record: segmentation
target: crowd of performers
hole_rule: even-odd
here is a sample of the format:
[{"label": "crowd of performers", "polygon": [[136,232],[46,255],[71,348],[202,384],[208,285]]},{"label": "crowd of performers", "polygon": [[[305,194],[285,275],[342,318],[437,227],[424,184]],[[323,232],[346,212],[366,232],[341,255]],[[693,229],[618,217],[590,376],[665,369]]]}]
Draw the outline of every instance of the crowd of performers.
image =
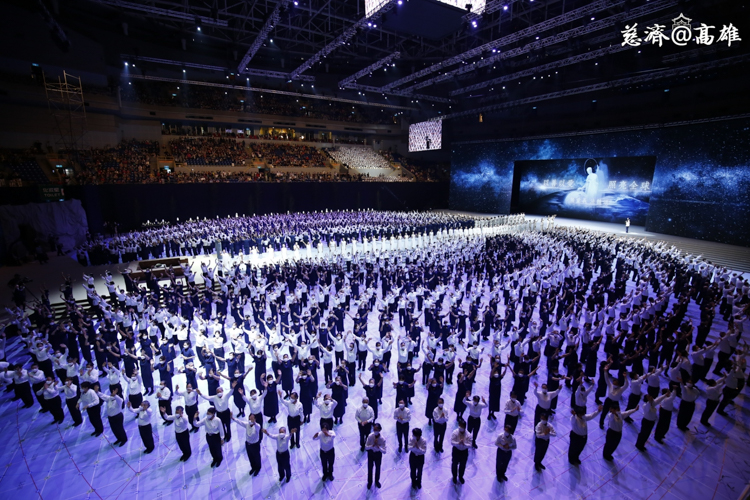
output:
[{"label": "crowd of performers", "polygon": [[[173,224],[161,221],[149,222],[144,230],[93,238],[77,249],[78,259],[84,266],[168,257],[203,255],[223,250],[234,256],[240,254],[250,255],[284,251],[291,253],[297,251],[299,256],[311,258],[314,250],[327,253],[331,247],[341,247],[342,242],[356,242],[362,246],[380,243],[382,249],[398,246],[398,241],[408,235],[436,233],[441,230],[460,229],[475,227],[475,218],[464,215],[435,212],[385,212],[363,210],[359,211],[333,211],[287,214],[276,214],[208,219],[191,219]],[[504,224],[521,221],[522,215],[485,218],[487,223]]]},{"label": "crowd of performers", "polygon": [[[255,267],[247,264],[244,255],[202,264],[197,286],[195,276],[160,281],[149,275],[143,284],[126,280],[127,290],[118,289],[109,273],[104,276],[108,293],[97,292],[93,277],[84,275],[89,304],[76,304],[69,276],[61,287],[67,310],[62,320],[55,320],[46,289],[38,302],[11,309],[12,320],[4,326],[3,339],[19,338],[26,346],[21,357],[3,362],[0,378],[24,408],[38,407],[52,416],[52,424],[82,425],[86,414],[94,437],[103,434],[105,415],[116,446],[126,444],[136,426],[146,454],[155,449],[153,424],[173,425],[182,460],[188,460],[197,441],[190,436],[202,428],[215,466],[222,465],[224,445],[237,433],[243,434],[252,476],[261,473],[261,445],[265,435],[273,442],[280,481],[291,481],[290,456],[303,435],[319,441],[323,480],[333,479],[336,430],[345,420],[356,420],[362,453],[368,453],[368,488],[380,485],[380,463],[388,447],[409,453],[413,488],[420,488],[428,435],[432,435],[432,452],[442,453],[448,428],[454,484],[463,483],[467,460],[475,450],[482,423],[504,419],[495,438],[497,481],[505,480],[520,425],[533,429],[535,469],[541,473],[550,439],[568,439],[568,461],[578,466],[592,419],[607,433],[602,458],[612,461],[624,432],[637,434],[636,447],[645,453],[650,436],[660,444],[668,432],[686,432],[698,409],[699,425],[710,426],[715,418],[730,419],[734,400],[745,387],[747,345],[742,338],[750,308],[749,285],[741,276],[661,244],[576,229],[547,227],[496,236],[449,229],[445,220],[427,244],[344,255],[329,254]],[[569,437],[556,436],[555,421],[559,398],[570,400],[570,414],[556,416],[570,421]],[[378,233],[376,222],[339,229],[360,239]],[[420,214],[402,224],[414,229],[431,223]],[[477,376],[488,380],[488,392],[476,391]],[[388,420],[395,433],[386,435],[380,425]],[[302,226],[291,224],[280,232],[287,234]]]}]

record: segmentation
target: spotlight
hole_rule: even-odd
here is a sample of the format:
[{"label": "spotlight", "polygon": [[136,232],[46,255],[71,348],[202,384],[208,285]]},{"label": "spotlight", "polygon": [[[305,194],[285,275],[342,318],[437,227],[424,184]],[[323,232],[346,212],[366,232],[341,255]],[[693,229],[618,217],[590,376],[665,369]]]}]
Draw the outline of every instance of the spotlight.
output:
[{"label": "spotlight", "polygon": [[402,0],[398,0],[398,5],[402,5],[403,3],[403,1]]},{"label": "spotlight", "polygon": [[273,43],[273,39],[270,39],[270,43]]},{"label": "spotlight", "polygon": [[504,11],[507,11],[509,7],[507,6],[509,5],[504,5],[503,8]]},{"label": "spotlight", "polygon": [[125,62],[124,64],[127,68],[129,66],[128,62]]},{"label": "spotlight", "polygon": [[198,33],[199,32],[201,32],[201,28],[199,25],[197,28]]},{"label": "spotlight", "polygon": [[477,26],[477,22],[476,21],[472,21],[471,23],[474,28],[478,27]]},{"label": "spotlight", "polygon": [[297,6],[300,4],[296,1],[294,1],[294,5]]}]

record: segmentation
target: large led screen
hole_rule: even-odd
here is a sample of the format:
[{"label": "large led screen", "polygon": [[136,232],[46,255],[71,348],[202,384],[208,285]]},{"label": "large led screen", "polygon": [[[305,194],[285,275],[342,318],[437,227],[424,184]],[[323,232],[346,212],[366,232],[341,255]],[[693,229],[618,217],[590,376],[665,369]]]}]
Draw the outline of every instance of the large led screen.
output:
[{"label": "large led screen", "polygon": [[423,151],[428,150],[439,150],[442,146],[442,120],[433,120],[431,121],[421,122],[410,125],[409,130],[409,139],[408,146],[409,152]]},{"label": "large led screen", "polygon": [[513,178],[513,163],[505,161],[505,151],[504,144],[468,144],[454,147],[452,151],[451,170],[450,204],[451,208],[475,212],[504,214],[509,212],[511,199]]},{"label": "large led screen", "polygon": [[634,225],[645,225],[648,214],[652,182],[656,158],[652,156],[642,157],[623,157],[534,160],[522,160],[514,162],[514,176],[519,189],[519,209],[525,213],[548,215],[554,214],[564,217],[611,222],[624,222],[628,217]]},{"label": "large led screen", "polygon": [[[574,135],[563,137],[453,145],[450,203],[451,209],[495,213],[510,213],[510,193],[515,163],[530,160],[588,159],[607,160],[608,176],[612,175],[612,162],[614,158],[656,157],[656,163],[648,201],[647,231],[748,246],[750,243],[750,120],[744,118],[714,122],[619,132]],[[573,179],[576,191],[586,182],[588,165],[575,164],[576,179],[562,177],[566,184]],[[629,197],[645,202],[645,196],[635,190],[627,192]],[[548,176],[548,184],[556,179]]]}]

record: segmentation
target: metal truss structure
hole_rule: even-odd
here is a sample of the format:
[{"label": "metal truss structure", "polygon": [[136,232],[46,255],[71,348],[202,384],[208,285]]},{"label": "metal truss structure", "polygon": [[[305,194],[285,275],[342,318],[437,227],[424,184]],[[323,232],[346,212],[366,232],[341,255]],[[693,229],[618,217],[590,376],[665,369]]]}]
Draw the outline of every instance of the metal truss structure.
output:
[{"label": "metal truss structure", "polygon": [[405,106],[370,102],[348,99],[312,94],[304,94],[297,92],[286,91],[280,90],[228,84],[222,84],[198,80],[178,79],[174,78],[122,73],[120,78],[147,81],[154,81],[174,83],[184,85],[194,85],[234,90],[282,95],[293,97],[303,97],[307,99],[322,100],[330,102],[337,102],[348,104],[402,110],[414,110],[415,108]]},{"label": "metal truss structure", "polygon": [[496,85],[545,72],[586,61],[594,60],[612,53],[619,52],[627,49],[620,45],[612,45],[604,48],[588,52],[561,60],[527,69],[475,84],[466,86],[448,93],[453,96],[460,95],[491,86]]},{"label": "metal truss structure", "polygon": [[[189,68],[200,69],[219,72],[229,72],[227,68],[219,66],[188,62],[157,58],[122,54],[121,57],[124,61],[140,61],[153,63],[170,66],[178,66],[184,68]],[[290,79],[289,73],[267,70],[245,68],[241,74],[248,75],[281,79]],[[303,75],[297,79],[308,82],[315,82],[315,77],[307,75]]]},{"label": "metal truss structure", "polygon": [[677,68],[651,72],[647,74],[624,78],[552,93],[544,94],[497,104],[484,106],[464,111],[445,115],[443,119],[450,119],[509,108],[568,96],[615,88],[620,88],[632,85],[697,73],[703,71],[729,66],[745,64],[750,60],[750,53],[739,56],[731,57]]},{"label": "metal truss structure", "polygon": [[414,80],[439,71],[447,67],[463,63],[468,59],[481,56],[485,53],[526,38],[534,34],[542,32],[564,24],[601,9],[619,3],[625,3],[611,0],[600,0],[589,5],[548,20],[542,23],[536,24],[513,34],[485,44],[462,53],[384,86],[383,90],[390,90]]},{"label": "metal truss structure", "polygon": [[63,75],[56,79],[49,79],[44,74],[44,85],[50,113],[54,119],[58,134],[58,145],[63,148],[69,150],[83,149],[84,145],[83,141],[87,129],[85,105],[82,86],[80,77],[75,77],[63,71]]},{"label": "metal truss structure", "polygon": [[373,11],[369,16],[365,16],[348,28],[331,42],[326,45],[297,68],[291,72],[291,78],[296,79],[300,74],[309,69],[315,64],[332,52],[349,41],[358,31],[366,27],[373,27],[377,30],[377,20],[384,14],[393,8],[397,0],[386,0]]},{"label": "metal truss structure", "polygon": [[360,78],[369,74],[378,69],[391,63],[400,57],[400,52],[397,51],[390,55],[370,65],[356,73],[340,81],[338,86],[341,88],[346,88]]},{"label": "metal truss structure", "polygon": [[[464,23],[453,33],[438,38],[412,34],[397,22],[408,0],[374,0],[366,5],[364,0],[75,0],[62,4],[54,19],[65,29],[109,17],[115,19],[108,28],[115,30],[126,20],[132,32],[156,33],[167,47],[137,56],[123,56],[123,60],[148,62],[158,65],[235,73],[239,75],[274,78],[289,86],[314,82],[317,91],[345,99],[364,92],[369,100],[396,104],[435,103],[417,106],[429,115],[430,110],[448,117],[466,116],[507,104],[490,104],[501,97],[488,93],[494,86],[563,69],[573,73],[603,61],[606,71],[590,71],[578,78],[545,79],[539,93],[546,100],[601,89],[647,75],[680,73],[684,67],[697,71],[713,70],[699,63],[709,57],[722,61],[736,61],[736,56],[748,53],[748,46],[661,48],[645,44],[636,64],[632,58],[641,51],[621,44],[624,26],[638,22],[640,31],[657,22],[668,26],[682,10],[695,18],[694,27],[721,8],[734,8],[732,0],[592,0],[487,0],[483,12],[457,13]],[[511,103],[535,102],[541,97],[528,97],[522,86],[503,95]],[[722,63],[725,72],[735,71]],[[185,58],[174,55],[184,50]]]},{"label": "metal truss structure", "polygon": [[[390,95],[405,97],[415,100],[422,100],[449,104],[454,102],[452,99],[443,97],[420,94],[409,93],[402,91],[395,90],[387,93]],[[347,88],[361,91],[377,93],[382,93],[382,89],[378,87],[359,84],[349,84]]]},{"label": "metal truss structure", "polygon": [[247,67],[254,56],[266,40],[268,35],[274,27],[275,24],[279,22],[280,14],[282,8],[287,8],[290,0],[280,0],[264,25],[253,43],[248,49],[246,54],[242,59],[237,69],[238,73],[242,73]]}]

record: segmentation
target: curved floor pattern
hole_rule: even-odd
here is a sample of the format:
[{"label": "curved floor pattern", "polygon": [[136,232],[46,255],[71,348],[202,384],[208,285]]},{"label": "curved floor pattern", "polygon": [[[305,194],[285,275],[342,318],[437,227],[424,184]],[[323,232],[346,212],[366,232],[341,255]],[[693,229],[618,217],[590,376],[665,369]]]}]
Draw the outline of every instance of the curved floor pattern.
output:
[{"label": "curved floor pattern", "polygon": [[[11,499],[77,500],[82,499],[179,499],[198,498],[221,499],[353,499],[364,498],[483,499],[487,498],[580,499],[619,498],[653,500],[676,499],[736,500],[750,480],[750,407],[745,389],[728,410],[729,418],[714,415],[711,429],[697,423],[705,401],[700,397],[689,432],[680,432],[673,421],[663,446],[650,439],[645,454],[633,448],[640,423],[640,414],[635,414],[635,424],[627,424],[613,463],[601,459],[605,431],[598,428],[598,418],[589,423],[589,441],[582,455],[582,466],[573,467],[567,462],[570,392],[567,388],[561,393],[554,425],[558,435],[552,439],[545,463],[547,470],[540,474],[533,470],[533,439],[532,424],[535,399],[531,390],[516,433],[517,445],[508,472],[509,482],[500,484],[495,479],[495,440],[502,422],[487,422],[485,411],[476,451],[471,451],[464,486],[455,487],[451,482],[449,445],[441,456],[433,452],[431,431],[423,414],[425,391],[419,380],[417,386],[412,425],[421,427],[429,444],[423,480],[424,488],[417,492],[410,489],[408,454],[398,454],[393,412],[395,392],[386,386],[380,416],[389,449],[383,460],[382,489],[367,491],[366,454],[359,452],[359,441],[352,408],[348,410],[343,425],[337,426],[335,480],[322,484],[318,445],[311,437],[318,429],[318,412],[314,411],[311,424],[302,425],[302,448],[291,451],[293,478],[290,484],[279,485],[273,444],[266,438],[262,444],[263,470],[257,478],[248,477],[249,464],[244,450],[244,431],[234,425],[232,441],[224,447],[225,460],[219,468],[213,470],[203,432],[191,435],[193,457],[186,463],[179,462],[173,427],[164,427],[156,415],[153,420],[157,448],[152,454],[144,456],[132,414],[126,413],[125,427],[130,439],[124,447],[111,447],[112,437],[105,420],[105,434],[93,439],[86,416],[82,427],[73,428],[66,409],[66,421],[61,427],[50,425],[51,416],[38,412],[38,406],[25,410],[7,394],[0,394],[0,435],[5,440],[0,449],[0,497]],[[477,374],[476,394],[488,394],[488,363]],[[12,361],[19,359],[20,347],[16,339],[10,339],[6,355]],[[447,385],[445,391],[446,405],[452,408],[456,385]],[[359,384],[350,390],[350,404],[360,401],[363,392]],[[508,374],[504,380],[502,404],[506,402],[512,381]],[[688,314],[697,325],[698,313],[693,303]],[[727,326],[718,316],[715,332]],[[376,318],[371,318],[371,334],[377,332]],[[173,384],[184,386],[183,376],[176,376]],[[276,428],[287,421],[283,409]],[[448,433],[455,429],[455,419],[450,419]],[[546,378],[543,367],[537,377],[540,382]],[[252,388],[253,376],[247,377],[247,389]],[[393,380],[393,369],[385,382]],[[594,409],[591,395],[588,410]]]}]

